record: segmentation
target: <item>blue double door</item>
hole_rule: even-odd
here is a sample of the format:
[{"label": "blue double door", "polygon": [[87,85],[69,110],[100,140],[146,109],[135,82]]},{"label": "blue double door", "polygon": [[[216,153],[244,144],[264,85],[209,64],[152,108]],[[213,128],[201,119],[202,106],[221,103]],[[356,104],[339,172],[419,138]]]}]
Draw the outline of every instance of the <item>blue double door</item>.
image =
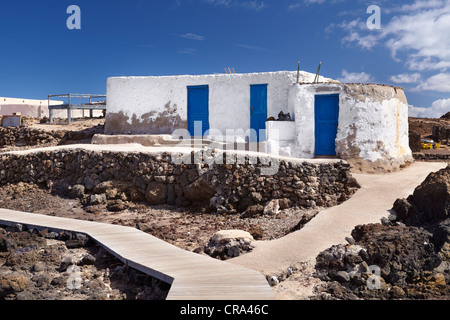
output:
[{"label": "blue double door", "polygon": [[[191,86],[187,87],[188,93],[187,105],[188,115],[188,130],[192,136],[204,135],[209,128],[209,88],[206,84],[201,86]],[[267,119],[267,84],[250,85],[250,128],[253,129],[250,137],[251,141],[261,141],[265,140],[265,123]],[[228,115],[231,117],[237,116],[233,114]]]},{"label": "blue double door", "polygon": [[335,143],[337,132],[339,112],[339,94],[331,94],[329,95],[315,95],[315,152],[316,156],[324,155],[328,155],[332,156],[336,155],[336,148]]}]

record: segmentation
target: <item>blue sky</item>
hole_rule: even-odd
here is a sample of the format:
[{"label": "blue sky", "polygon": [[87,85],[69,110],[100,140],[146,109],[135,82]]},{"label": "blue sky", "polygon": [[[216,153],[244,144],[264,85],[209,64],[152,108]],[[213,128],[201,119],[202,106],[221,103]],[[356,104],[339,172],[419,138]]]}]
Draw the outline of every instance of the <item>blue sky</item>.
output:
[{"label": "blue sky", "polygon": [[[299,59],[303,70],[314,73],[322,61],[321,75],[346,82],[365,82],[395,85],[405,88],[412,115],[440,116],[450,109],[450,0],[369,1],[355,0],[133,0],[122,1],[104,0],[39,1],[1,0],[0,39],[0,96],[43,99],[49,94],[68,93],[105,93],[107,76],[133,76],[224,73],[224,67],[234,68],[238,73],[286,70],[296,70]],[[78,5],[81,10],[81,30],[69,30],[65,24],[70,15],[65,12],[70,5]],[[381,10],[381,29],[370,30],[365,23],[371,14],[366,12],[369,5],[378,5]]]}]

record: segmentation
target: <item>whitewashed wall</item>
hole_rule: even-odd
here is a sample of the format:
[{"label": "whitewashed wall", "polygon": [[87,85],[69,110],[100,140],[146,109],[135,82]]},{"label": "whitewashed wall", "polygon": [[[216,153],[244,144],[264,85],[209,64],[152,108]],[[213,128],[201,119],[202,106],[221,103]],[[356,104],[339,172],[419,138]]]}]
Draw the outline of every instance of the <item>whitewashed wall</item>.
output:
[{"label": "whitewashed wall", "polygon": [[[187,128],[187,86],[209,85],[209,124],[211,129],[217,129],[225,133],[226,129],[239,129],[246,130],[250,129],[250,84],[268,84],[268,99],[267,104],[268,116],[277,118],[279,111],[288,112],[288,90],[296,80],[297,72],[283,71],[260,73],[168,76],[148,77],[112,77],[107,80],[107,111],[105,132],[109,134],[116,133],[152,134],[156,133],[171,134],[174,129]],[[311,82],[316,75],[304,72],[300,72],[300,82]],[[322,82],[328,79],[321,78]]]},{"label": "whitewashed wall", "polygon": [[266,121],[266,138],[265,147],[266,153],[284,156],[291,157],[293,156],[293,150],[295,142],[296,130],[296,123],[293,121]]},{"label": "whitewashed wall", "polygon": [[[41,117],[48,116],[48,100],[27,99],[15,98],[4,97],[0,97],[0,115],[11,115],[14,113],[20,113],[24,116],[35,117]],[[62,103],[59,101],[52,101],[51,104],[57,104]]]},{"label": "whitewashed wall", "polygon": [[392,162],[401,163],[411,159],[411,151],[409,147],[408,128],[408,106],[403,89],[380,85],[350,84],[305,84],[301,85],[292,85],[289,94],[289,109],[294,110],[296,129],[294,147],[294,156],[301,158],[314,158],[315,144],[315,128],[314,113],[315,95],[324,94],[339,94],[339,111],[338,128],[336,140],[336,150],[338,157],[345,159],[360,159],[372,162]]},{"label": "whitewashed wall", "polygon": [[[400,163],[412,159],[408,141],[408,110],[406,98],[402,89],[383,85],[349,84],[341,84],[333,80],[320,77],[320,84],[312,84],[315,74],[300,72],[300,84],[295,84],[297,72],[282,71],[262,73],[169,76],[159,77],[110,77],[107,82],[107,110],[105,134],[170,134],[177,129],[187,129],[187,86],[209,85],[209,121],[210,129],[216,129],[225,134],[227,129],[244,131],[250,129],[250,84],[268,84],[268,117],[277,118],[279,111],[288,112],[295,121],[293,130],[287,130],[292,138],[274,143],[270,136],[266,145],[268,152],[283,153],[299,158],[313,158],[315,154],[315,128],[314,113],[315,95],[339,93],[339,120],[336,141],[336,152],[338,157],[345,159],[359,159],[370,162],[393,162]],[[279,123],[270,123],[268,127],[269,131],[275,128]]]}]

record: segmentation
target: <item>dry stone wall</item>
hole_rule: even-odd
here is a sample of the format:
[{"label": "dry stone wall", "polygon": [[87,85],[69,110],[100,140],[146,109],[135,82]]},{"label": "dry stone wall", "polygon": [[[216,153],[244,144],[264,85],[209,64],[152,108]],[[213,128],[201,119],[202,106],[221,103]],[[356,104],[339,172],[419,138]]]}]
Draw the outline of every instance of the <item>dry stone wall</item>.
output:
[{"label": "dry stone wall", "polygon": [[104,125],[98,125],[93,127],[77,131],[49,130],[27,127],[0,127],[0,148],[36,146],[45,146],[71,143],[74,141],[89,140],[96,134],[104,132]]},{"label": "dry stone wall", "polygon": [[61,131],[48,131],[23,127],[0,127],[0,148],[8,146],[32,146],[49,143],[58,143],[65,136],[65,132]]},{"label": "dry stone wall", "polygon": [[413,156],[416,161],[435,161],[450,162],[450,154],[429,153],[427,153],[415,152],[417,153],[413,153]]},{"label": "dry stone wall", "polygon": [[441,142],[443,144],[449,145],[450,141],[450,126],[448,125],[446,126],[433,126],[432,131],[432,136],[433,140],[437,142]]},{"label": "dry stone wall", "polygon": [[[248,156],[242,164],[178,164],[173,162],[170,153],[160,153],[98,152],[81,149],[63,149],[28,153],[7,153],[0,155],[0,184],[24,182],[35,183],[72,197],[79,197],[92,202],[118,198],[136,202],[145,201],[149,204],[169,204],[186,207],[192,206],[227,213],[245,213],[249,216],[263,212],[266,205],[273,200],[278,200],[281,208],[297,205],[302,207],[321,206],[332,206],[348,199],[360,186],[350,174],[350,166],[344,162],[316,163],[310,162],[296,163],[280,160],[277,173],[272,175],[260,175],[267,162],[250,163]],[[192,160],[195,155],[191,153]]]}]

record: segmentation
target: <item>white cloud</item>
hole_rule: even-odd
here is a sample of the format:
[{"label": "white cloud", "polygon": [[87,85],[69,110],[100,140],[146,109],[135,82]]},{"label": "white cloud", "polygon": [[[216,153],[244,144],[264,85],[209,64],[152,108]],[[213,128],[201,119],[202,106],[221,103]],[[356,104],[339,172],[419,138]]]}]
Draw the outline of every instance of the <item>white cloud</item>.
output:
[{"label": "white cloud", "polygon": [[[392,58],[400,62],[403,58],[406,68],[412,71],[431,72],[440,72],[432,76],[416,89],[421,90],[433,90],[445,92],[450,92],[449,77],[447,71],[450,67],[450,0],[416,0],[410,4],[388,8],[386,3],[382,8],[382,23],[380,30],[369,30],[364,27],[364,22],[359,18],[355,20],[334,25],[327,29],[328,33],[330,28],[337,27],[347,31],[347,35],[343,37],[344,44],[355,45],[370,51],[377,45],[384,45],[390,50]],[[384,12],[395,12],[393,18],[388,21],[384,20],[387,16]],[[407,79],[409,81],[415,80],[414,77]]]},{"label": "white cloud", "polygon": [[358,29],[362,29],[366,26],[365,22],[364,24],[360,18],[358,18],[349,22],[345,21],[341,22],[338,26],[344,29],[348,30],[352,30],[356,28]]},{"label": "white cloud", "polygon": [[205,39],[205,37],[203,36],[192,33],[187,33],[179,36],[187,39],[195,40],[200,41],[206,40]]},{"label": "white cloud", "polygon": [[345,83],[367,83],[373,81],[373,77],[371,75],[364,72],[356,73],[351,73],[344,69],[342,72],[342,77],[337,79],[339,81]]},{"label": "white cloud", "polygon": [[256,0],[238,1],[240,0],[202,0],[205,2],[215,5],[219,5],[229,7],[241,7],[256,11],[260,11],[266,7],[266,3],[264,1]]},{"label": "white cloud", "polygon": [[288,6],[288,10],[293,10],[298,8],[302,6],[303,4],[299,2],[295,3],[293,3],[289,5]]},{"label": "white cloud", "polygon": [[259,11],[265,8],[266,6],[266,4],[264,2],[260,1],[241,1],[241,5],[251,10],[258,11]]},{"label": "white cloud", "polygon": [[[450,28],[450,5],[444,5],[443,7],[427,9],[422,9],[407,14],[394,17],[381,31],[381,37],[387,40],[386,44],[394,58],[401,52],[405,52],[407,56],[407,64],[411,70],[439,69],[446,65],[449,66],[450,60],[450,39],[448,31]],[[421,67],[422,63],[426,65]]]},{"label": "white cloud", "polygon": [[325,2],[325,0],[305,0],[304,2],[307,4],[321,4]]},{"label": "white cloud", "polygon": [[231,4],[231,0],[203,0],[206,2],[213,4],[229,6]]},{"label": "white cloud", "polygon": [[351,32],[349,35],[343,38],[343,42],[346,43],[346,42],[350,43],[355,42],[361,47],[365,49],[370,50],[376,45],[378,41],[377,37],[373,35],[361,36],[359,32]]},{"label": "white cloud", "polygon": [[178,53],[183,54],[195,54],[197,51],[197,49],[189,48],[184,48],[186,49],[179,50]]},{"label": "white cloud", "polygon": [[355,43],[359,46],[365,49],[370,50],[379,43],[379,36],[374,34],[364,35],[361,33],[367,29],[366,22],[359,18],[355,19],[350,21],[345,20],[338,24],[331,24],[325,28],[325,33],[331,33],[335,28],[339,28],[347,31],[348,35],[343,38],[342,41],[344,45],[351,45]]},{"label": "white cloud", "polygon": [[428,108],[422,107],[409,106],[409,116],[412,117],[434,118],[438,118],[450,111],[450,99],[441,99],[434,101],[431,106],[431,107]]},{"label": "white cloud", "polygon": [[306,6],[318,4],[318,5],[325,4],[330,5],[343,2],[347,0],[298,0],[288,5],[288,9],[291,10],[296,9],[300,7],[304,7]]},{"label": "white cloud", "polygon": [[407,84],[412,83],[416,83],[421,79],[421,75],[418,73],[413,73],[411,74],[407,73],[403,73],[405,74],[400,74],[391,76],[390,79],[392,81],[396,83],[402,83]]},{"label": "white cloud", "polygon": [[268,50],[264,48],[250,45],[245,44],[241,44],[237,43],[235,45],[243,48],[252,50],[268,52]]},{"label": "white cloud", "polygon": [[425,81],[421,83],[414,89],[415,91],[426,90],[430,90],[442,92],[450,92],[450,73],[439,73],[441,74],[437,74],[430,77]]},{"label": "white cloud", "polygon": [[440,61],[436,59],[434,59],[427,57],[429,58],[424,58],[421,60],[411,60],[406,62],[406,66],[411,70],[419,71],[434,70],[447,70],[450,66],[450,61]]},{"label": "white cloud", "polygon": [[444,1],[440,0],[415,0],[417,1],[411,4],[405,4],[398,7],[396,7],[389,9],[388,10],[389,13],[396,12],[402,12],[415,11],[423,9],[438,8],[442,6]]}]

